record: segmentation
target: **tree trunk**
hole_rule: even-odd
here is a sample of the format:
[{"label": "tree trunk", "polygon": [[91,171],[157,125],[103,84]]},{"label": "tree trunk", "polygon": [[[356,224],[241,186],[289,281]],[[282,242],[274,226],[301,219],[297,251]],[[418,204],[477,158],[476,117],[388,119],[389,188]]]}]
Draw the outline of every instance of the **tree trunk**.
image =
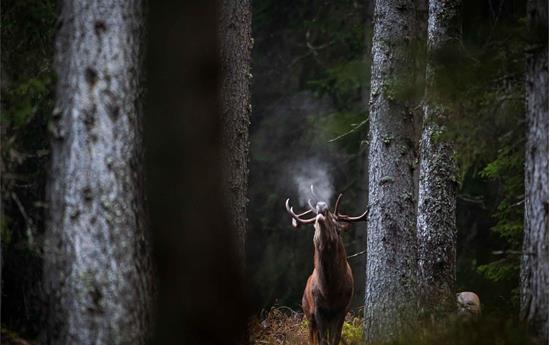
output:
[{"label": "tree trunk", "polygon": [[247,216],[246,207],[247,203],[248,157],[248,129],[250,122],[251,105],[250,100],[250,82],[252,75],[250,71],[252,42],[251,31],[251,12],[249,0],[223,0],[221,4],[219,33],[220,39],[222,87],[221,92],[222,119],[223,123],[222,137],[225,205],[229,211],[233,231],[235,231],[240,255],[243,263],[245,255],[245,243]]},{"label": "tree trunk", "polygon": [[219,16],[220,4],[218,0],[189,1],[156,0],[150,3],[150,36],[149,63],[150,89],[146,119],[147,167],[147,193],[150,212],[158,281],[158,317],[155,329],[155,344],[242,344],[250,312],[242,268],[234,235],[230,230],[231,224],[230,212],[224,205],[223,151],[222,142],[223,124],[220,100],[221,76],[221,64],[219,44]]},{"label": "tree trunk", "polygon": [[369,202],[370,210],[368,218],[365,315],[366,343],[395,339],[405,330],[414,317],[417,304],[416,297],[416,242],[413,168],[414,170],[413,103],[415,68],[414,50],[415,40],[415,9],[414,0],[376,1],[372,55],[371,94],[369,120]]},{"label": "tree trunk", "polygon": [[544,0],[532,0],[528,2],[527,11],[531,44],[528,48],[526,64],[527,134],[525,172],[525,215],[523,253],[521,267],[521,317],[529,322],[530,326],[542,345],[548,343],[548,215],[548,2]]},{"label": "tree trunk", "polygon": [[417,228],[419,263],[419,283],[421,304],[427,313],[445,312],[455,307],[456,251],[456,165],[453,146],[447,136],[445,122],[449,119],[450,107],[445,103],[444,86],[440,80],[450,75],[450,56],[456,56],[461,36],[459,16],[460,0],[429,0],[428,47],[428,61],[426,69],[426,90],[424,104],[423,130],[421,136]]},{"label": "tree trunk", "polygon": [[[363,207],[368,204],[368,154],[366,145],[366,141],[361,141],[360,150],[358,161],[358,170],[357,174],[359,181],[358,185],[356,205]],[[349,261],[354,275],[354,294],[352,303],[352,307],[359,306],[363,306],[365,296],[364,292],[365,282],[366,252]],[[368,1],[365,5],[365,17],[364,24],[365,30],[364,39],[365,49],[363,55],[363,62],[365,66],[369,66],[371,57],[374,17],[374,1]],[[348,248],[348,251],[353,250],[357,253],[365,251],[367,247],[367,242],[366,223],[356,224],[356,230],[351,233],[356,248]],[[361,106],[367,110],[370,99],[370,73],[361,82]],[[368,126],[362,126],[361,131],[361,137],[366,137],[368,130]],[[348,253],[353,255],[353,251]]]},{"label": "tree trunk", "polygon": [[142,170],[142,131],[141,127],[143,10],[141,1],[98,0],[90,2],[64,0],[61,14],[61,27],[56,40],[56,66],[58,77],[56,106],[52,115],[51,168],[48,194],[49,202],[49,220],[45,244],[45,289],[49,304],[48,324],[45,333],[45,344],[145,344],[149,336],[150,315],[151,273],[148,238],[145,233],[143,215]]}]

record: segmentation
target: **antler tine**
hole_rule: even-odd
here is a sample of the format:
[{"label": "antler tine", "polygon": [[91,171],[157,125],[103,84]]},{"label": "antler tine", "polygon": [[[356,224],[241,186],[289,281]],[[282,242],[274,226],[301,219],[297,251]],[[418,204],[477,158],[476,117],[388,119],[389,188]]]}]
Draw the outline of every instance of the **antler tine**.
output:
[{"label": "antler tine", "polygon": [[339,208],[341,200],[344,194],[340,193],[335,204],[334,215],[336,216],[337,220],[344,222],[349,222],[349,223],[353,222],[366,221],[369,209],[367,208],[364,213],[359,216],[353,217],[348,215],[344,215],[339,213]]},{"label": "antler tine", "polygon": [[337,214],[336,216],[339,221],[345,222],[349,222],[349,223],[353,222],[366,221],[369,210],[368,206],[367,208],[364,212],[364,213],[359,216],[353,217],[347,215]]},{"label": "antler tine", "polygon": [[[310,213],[314,211],[310,210],[312,209],[308,210],[302,213],[296,215],[299,217],[301,217]],[[292,212],[293,211],[293,207],[291,207]]]},{"label": "antler tine", "polygon": [[290,199],[288,197],[285,203],[285,204],[286,209],[289,214],[293,218],[293,222],[292,223],[294,227],[298,227],[301,224],[311,224],[315,222],[316,218],[316,217],[311,218],[307,219],[302,219],[299,217],[312,212],[312,210],[309,210],[299,215],[297,215],[289,204]]},{"label": "antler tine", "polygon": [[343,196],[343,195],[344,194],[340,193],[336,201],[334,210],[334,214],[337,215],[338,215],[339,211],[339,208],[341,200]]},{"label": "antler tine", "polygon": [[311,211],[315,213],[317,213],[315,206],[314,208],[311,202],[311,199],[308,199],[308,204],[310,208],[310,212]]}]

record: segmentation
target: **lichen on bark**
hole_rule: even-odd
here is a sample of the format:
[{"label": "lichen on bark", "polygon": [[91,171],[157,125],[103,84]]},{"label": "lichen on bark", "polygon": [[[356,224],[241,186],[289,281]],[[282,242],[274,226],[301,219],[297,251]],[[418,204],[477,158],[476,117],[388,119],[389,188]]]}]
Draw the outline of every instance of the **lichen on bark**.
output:
[{"label": "lichen on bark", "polygon": [[456,265],[456,188],[455,176],[457,168],[454,156],[454,146],[447,132],[447,122],[451,120],[452,107],[442,97],[444,86],[438,82],[451,73],[444,57],[453,54],[457,55],[461,38],[460,19],[461,0],[442,1],[438,0],[429,0],[429,7],[426,82],[423,111],[423,127],[420,144],[420,161],[417,221],[417,232],[419,251],[419,286],[421,307],[426,316],[448,312],[454,308]]}]

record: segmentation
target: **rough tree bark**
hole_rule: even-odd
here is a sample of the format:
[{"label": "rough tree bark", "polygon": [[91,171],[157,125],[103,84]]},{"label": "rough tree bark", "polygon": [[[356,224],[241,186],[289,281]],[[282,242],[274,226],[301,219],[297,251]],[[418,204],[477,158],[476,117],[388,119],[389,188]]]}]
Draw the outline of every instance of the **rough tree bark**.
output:
[{"label": "rough tree bark", "polygon": [[49,305],[45,344],[145,344],[149,336],[150,314],[150,275],[149,244],[144,229],[142,183],[142,131],[141,127],[143,10],[141,1],[98,0],[88,1],[65,0],[62,5],[61,24],[56,41],[56,67],[58,78],[56,106],[52,115],[51,166],[48,194],[49,202],[49,221],[45,242],[45,289]]},{"label": "rough tree bark", "polygon": [[[366,141],[362,142],[358,160],[358,170],[357,175],[360,181],[358,187],[356,205],[368,205],[368,155]],[[360,255],[349,262],[354,273],[354,293],[352,306],[359,306],[363,305],[365,295],[364,291],[365,283],[365,279],[366,255]],[[373,34],[374,12],[374,1],[368,1],[365,5],[365,15],[364,26],[365,30],[364,39],[365,48],[363,55],[363,62],[366,66],[370,66],[372,39]],[[356,226],[357,230],[352,233],[353,238],[352,243],[356,243],[355,247],[347,250],[353,250],[357,253],[365,251],[367,247],[367,235],[366,231],[367,223]],[[370,72],[361,82],[361,104],[364,109],[368,109],[370,98]],[[360,129],[362,137],[366,137],[368,132],[368,127],[364,126]]]},{"label": "rough tree bark", "polygon": [[527,6],[530,45],[527,50],[526,63],[526,103],[527,131],[525,174],[525,215],[523,253],[521,267],[521,317],[528,322],[541,344],[548,344],[548,210],[548,2],[544,0],[530,0]]},{"label": "rough tree bark", "polygon": [[250,1],[246,0],[237,1],[233,0],[222,0],[220,6],[220,21],[219,32],[221,59],[221,70],[222,80],[220,100],[221,101],[223,125],[222,136],[225,204],[228,209],[233,229],[236,233],[241,258],[244,263],[247,214],[246,207],[247,203],[248,157],[248,129],[250,122],[251,105],[250,100],[250,83],[252,75],[250,71],[252,42],[251,31],[251,14]]},{"label": "rough tree bark", "polygon": [[413,172],[414,168],[413,103],[415,68],[414,48],[415,42],[415,0],[376,1],[372,57],[371,94],[369,117],[369,193],[368,197],[370,210],[368,218],[365,310],[365,331],[367,343],[392,340],[399,336],[407,327],[414,315],[417,304],[416,295],[416,245],[414,189]]},{"label": "rough tree bark", "polygon": [[446,134],[445,122],[449,119],[450,107],[446,102],[444,86],[439,81],[449,75],[450,56],[456,56],[461,36],[461,29],[459,17],[461,0],[430,0],[429,4],[426,85],[424,104],[423,127],[420,144],[420,160],[417,227],[419,270],[419,296],[422,307],[428,314],[447,311],[455,307],[456,251],[456,165],[453,146]]}]

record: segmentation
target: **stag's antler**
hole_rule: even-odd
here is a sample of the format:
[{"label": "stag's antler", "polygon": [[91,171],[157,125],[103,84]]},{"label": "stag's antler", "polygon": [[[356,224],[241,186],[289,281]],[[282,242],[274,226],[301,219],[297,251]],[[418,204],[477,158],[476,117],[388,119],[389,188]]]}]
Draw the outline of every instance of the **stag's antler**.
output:
[{"label": "stag's antler", "polygon": [[315,213],[317,213],[317,210],[313,205],[310,198],[309,200],[308,198],[308,206],[309,206],[311,211]]},{"label": "stag's antler", "polygon": [[368,207],[367,208],[364,213],[359,216],[352,217],[352,216],[341,214],[339,212],[339,208],[341,200],[343,196],[343,194],[339,194],[339,195],[335,204],[334,213],[335,216],[338,221],[347,222],[351,223],[352,222],[367,221]]},{"label": "stag's antler", "polygon": [[302,219],[301,217],[305,215],[313,212],[314,214],[314,209],[311,209],[299,214],[296,214],[293,210],[293,208],[289,206],[289,203],[290,199],[287,199],[285,203],[286,209],[289,214],[292,218],[292,225],[296,228],[301,224],[311,224],[315,222],[316,218],[316,217],[311,218],[307,219]]}]

